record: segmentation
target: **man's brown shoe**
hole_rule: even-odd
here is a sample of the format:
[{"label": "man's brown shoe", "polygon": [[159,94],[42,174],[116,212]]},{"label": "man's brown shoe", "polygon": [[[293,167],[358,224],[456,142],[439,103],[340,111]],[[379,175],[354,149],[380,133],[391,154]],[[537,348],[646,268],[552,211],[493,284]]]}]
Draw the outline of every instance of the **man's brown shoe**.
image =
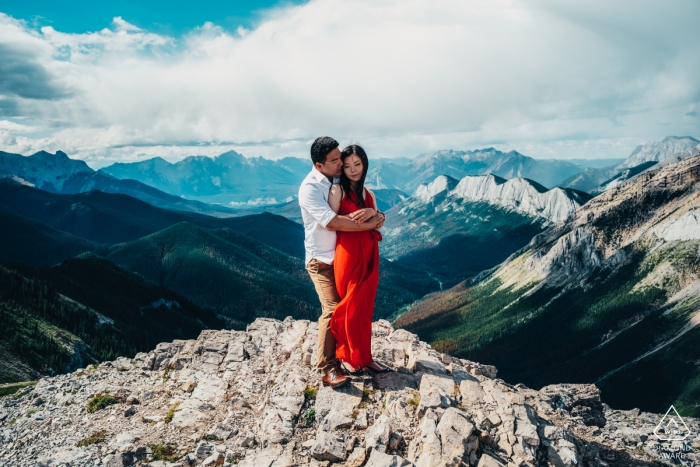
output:
[{"label": "man's brown shoe", "polygon": [[323,375],[322,379],[322,383],[329,386],[333,388],[339,387],[343,385],[348,382],[350,378],[339,373],[337,369],[333,368]]}]

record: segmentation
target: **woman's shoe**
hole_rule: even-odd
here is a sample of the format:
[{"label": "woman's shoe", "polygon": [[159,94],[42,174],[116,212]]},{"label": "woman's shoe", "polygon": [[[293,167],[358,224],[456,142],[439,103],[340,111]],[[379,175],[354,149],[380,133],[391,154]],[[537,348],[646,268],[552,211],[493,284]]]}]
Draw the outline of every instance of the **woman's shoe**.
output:
[{"label": "woman's shoe", "polygon": [[373,363],[368,364],[365,368],[370,370],[374,372],[375,373],[387,373],[392,371],[391,369],[380,363],[375,361],[371,362]]},{"label": "woman's shoe", "polygon": [[360,373],[360,369],[354,367],[348,363],[344,361],[341,361],[340,364],[341,367],[347,374],[352,375],[356,375]]}]

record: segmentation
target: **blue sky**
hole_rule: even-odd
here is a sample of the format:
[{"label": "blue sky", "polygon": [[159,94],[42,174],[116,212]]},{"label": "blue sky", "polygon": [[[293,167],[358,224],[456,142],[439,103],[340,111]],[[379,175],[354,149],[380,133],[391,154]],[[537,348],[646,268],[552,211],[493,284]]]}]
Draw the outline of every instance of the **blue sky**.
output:
[{"label": "blue sky", "polygon": [[107,1],[67,0],[60,1],[50,0],[29,0],[15,1],[1,0],[0,11],[38,26],[51,26],[60,31],[71,33],[81,33],[99,30],[109,25],[113,17],[120,16],[126,21],[140,28],[167,35],[179,35],[208,21],[233,31],[240,26],[251,28],[260,20],[265,10],[283,5],[304,3],[300,0],[249,0],[215,1],[168,0],[156,1],[134,0]]},{"label": "blue sky", "polygon": [[700,2],[693,0],[590,0],[582,3],[545,0],[311,0],[307,2],[236,2],[226,3],[180,2],[0,2],[0,150],[22,154],[61,150],[97,168],[119,161],[136,161],[158,156],[174,162],[189,155],[216,155],[232,149],[247,156],[308,157],[309,144],[320,134],[363,144],[374,157],[410,156],[442,149],[467,150],[493,146],[539,158],[625,158],[639,144],[672,135],[700,137]]}]

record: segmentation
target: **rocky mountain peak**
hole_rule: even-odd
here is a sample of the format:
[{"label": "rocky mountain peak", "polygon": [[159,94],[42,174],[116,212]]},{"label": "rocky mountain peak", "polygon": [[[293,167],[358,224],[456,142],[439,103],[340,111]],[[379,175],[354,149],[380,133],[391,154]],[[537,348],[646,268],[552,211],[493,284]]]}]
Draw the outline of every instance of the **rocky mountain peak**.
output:
[{"label": "rocky mountain peak", "polygon": [[685,136],[681,137],[675,136],[669,136],[660,141],[651,141],[637,147],[623,163],[619,164],[616,168],[619,170],[634,167],[649,161],[661,161],[676,153],[686,151],[699,145],[700,141],[690,136]]},{"label": "rocky mountain peak", "polygon": [[497,205],[512,209],[525,214],[540,218],[544,218],[551,222],[558,222],[564,219],[571,213],[581,206],[583,200],[582,196],[572,196],[570,192],[559,188],[548,190],[541,185],[531,180],[520,177],[508,180],[490,174],[482,176],[470,176],[464,177],[450,194],[451,197],[473,201],[485,201]]},{"label": "rocky mountain peak", "polygon": [[94,172],[84,161],[76,159],[72,159],[64,152],[59,150],[54,154],[42,150],[28,157],[35,160],[36,160],[45,165],[45,169],[60,167],[70,167],[73,172],[81,171],[90,172]]},{"label": "rocky mountain peak", "polygon": [[55,155],[48,152],[44,150],[42,150],[28,157],[33,157],[39,159],[43,159],[54,158],[58,155],[61,154],[65,154],[61,151],[57,151]]},{"label": "rocky mountain peak", "polygon": [[148,162],[152,164],[155,167],[165,167],[169,166],[174,165],[174,164],[159,156],[157,156],[143,162]]},{"label": "rocky mountain peak", "polygon": [[440,175],[431,182],[427,184],[422,184],[415,190],[414,197],[424,202],[430,202],[437,194],[450,191],[456,187],[459,182],[455,179],[446,175]]},{"label": "rocky mountain peak", "polygon": [[[612,465],[613,460],[643,466],[645,453],[635,448],[638,441],[650,439],[649,427],[630,428],[621,421],[630,414],[612,410],[600,401],[600,391],[593,385],[576,384],[550,385],[538,391],[498,380],[496,368],[438,353],[412,334],[381,321],[373,324],[373,354],[393,369],[391,373],[355,376],[344,388],[319,387],[319,376],[310,365],[315,360],[317,331],[316,322],[287,320],[258,319],[244,331],[205,330],[198,339],[159,344],[154,351],[99,364],[66,375],[48,377],[12,396],[0,398],[0,457],[9,465],[68,466],[184,466],[189,465],[259,467],[342,465],[359,467],[440,466]],[[655,415],[635,413],[641,419]],[[695,429],[696,421],[686,420]]]},{"label": "rocky mountain peak", "polygon": [[[561,284],[585,277],[598,267],[605,265],[613,267],[627,260],[626,247],[644,239],[650,245],[661,246],[665,240],[684,239],[700,239],[700,231],[696,224],[698,200],[697,182],[700,178],[700,155],[695,155],[671,164],[658,164],[591,199],[563,222],[533,237],[528,247],[512,256],[513,261],[521,253],[525,259],[525,268],[507,263],[493,276],[507,275],[506,286],[520,286],[533,281],[548,285]],[[656,280],[674,276],[678,271],[674,268],[666,268]]]},{"label": "rocky mountain peak", "polygon": [[441,194],[439,211],[453,211],[455,201],[485,202],[513,210],[522,214],[544,220],[549,223],[555,223],[564,219],[591,198],[589,194],[571,189],[563,189],[558,187],[548,190],[537,182],[521,177],[508,180],[492,174],[483,175],[467,175],[458,182],[454,178],[444,175],[438,176],[433,182],[419,186],[414,194],[397,207],[400,213],[405,214],[420,208],[428,203],[435,202],[437,196]]},{"label": "rocky mountain peak", "polygon": [[[636,200],[642,195],[652,196],[657,193],[673,193],[668,200],[664,199],[658,201],[660,210],[653,210],[650,205],[647,214],[628,221],[633,221],[625,233],[625,237],[630,241],[649,231],[650,227],[671,221],[688,211],[696,208],[697,202],[696,185],[700,175],[700,156],[697,151],[689,151],[690,157],[669,165],[661,164],[653,166],[635,177],[608,190],[595,198],[571,219],[575,226],[585,226],[592,220],[601,217],[625,204]],[[623,240],[617,246],[623,246],[627,243]]]},{"label": "rocky mountain peak", "polygon": [[233,150],[230,150],[219,155],[214,158],[215,161],[221,164],[228,164],[232,163],[239,164],[248,160],[242,155]]},{"label": "rocky mountain peak", "polygon": [[59,191],[71,178],[88,176],[96,172],[83,161],[69,158],[63,151],[58,151],[54,154],[45,151],[41,151],[29,156],[0,152],[0,171],[11,174],[32,184],[43,189],[48,189],[52,191]]}]

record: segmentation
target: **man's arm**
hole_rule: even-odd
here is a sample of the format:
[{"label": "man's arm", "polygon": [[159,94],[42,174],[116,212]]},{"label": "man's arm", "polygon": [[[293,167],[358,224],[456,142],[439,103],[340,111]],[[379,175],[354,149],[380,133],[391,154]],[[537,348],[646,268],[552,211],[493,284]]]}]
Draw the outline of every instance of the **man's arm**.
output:
[{"label": "man's arm", "polygon": [[367,189],[367,190],[372,198],[375,208],[369,208],[359,209],[348,216],[356,223],[361,224],[366,221],[372,219],[376,219],[378,224],[376,229],[382,228],[386,217],[384,213],[380,211],[376,208],[377,204],[375,195],[371,190]]},{"label": "man's arm", "polygon": [[322,194],[317,187],[309,185],[301,185],[299,193],[299,203],[302,208],[307,210],[318,223],[329,230],[342,231],[364,231],[376,229],[378,224],[377,216],[363,223],[358,224],[349,217],[344,215],[337,215],[325,201]]},{"label": "man's arm", "polygon": [[356,231],[362,231],[375,230],[378,225],[378,220],[376,216],[363,223],[359,224],[352,220],[350,217],[342,215],[337,215],[325,226],[328,230],[343,231],[349,232]]},{"label": "man's arm", "polygon": [[300,207],[313,217],[320,225],[326,227],[337,214],[331,208],[324,198],[324,195],[317,186],[315,186],[308,184],[302,184],[299,191],[299,203]]},{"label": "man's arm", "polygon": [[342,189],[339,184],[335,184],[330,188],[328,203],[330,207],[336,214],[338,213],[342,198]]}]

